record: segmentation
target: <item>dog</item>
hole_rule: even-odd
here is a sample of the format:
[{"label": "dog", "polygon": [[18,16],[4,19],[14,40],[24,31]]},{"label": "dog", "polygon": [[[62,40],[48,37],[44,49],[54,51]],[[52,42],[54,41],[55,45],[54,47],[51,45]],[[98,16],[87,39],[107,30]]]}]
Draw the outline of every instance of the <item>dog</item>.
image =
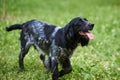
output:
[{"label": "dog", "polygon": [[[81,44],[81,46],[85,46],[88,45],[89,40],[90,40],[94,39],[94,35],[88,31],[90,31],[93,30],[94,24],[88,21],[86,18],[76,17],[77,18],[73,18],[65,27],[58,27],[54,25],[41,21],[37,20],[33,20],[26,22],[22,24],[16,24],[9,26],[11,27],[6,27],[6,30],[9,31],[20,29],[21,31],[20,38],[21,50],[19,56],[19,63],[20,71],[22,71],[24,70],[24,66],[23,61],[25,56],[28,52],[30,47],[33,46],[40,54],[40,58],[42,61],[44,65],[47,69],[49,71],[52,73],[52,80],[58,80],[58,78],[62,76],[71,72],[72,70],[71,61],[70,63],[70,58],[72,55],[75,49],[76,47],[77,49],[78,44]],[[58,69],[58,64],[61,64],[62,68],[62,69],[60,72]]]}]

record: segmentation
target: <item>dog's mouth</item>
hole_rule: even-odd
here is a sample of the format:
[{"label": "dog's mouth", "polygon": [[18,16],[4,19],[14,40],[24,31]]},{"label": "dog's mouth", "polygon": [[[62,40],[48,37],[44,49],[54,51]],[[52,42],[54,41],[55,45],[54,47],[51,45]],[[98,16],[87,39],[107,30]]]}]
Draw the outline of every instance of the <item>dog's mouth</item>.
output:
[{"label": "dog's mouth", "polygon": [[79,34],[83,36],[87,36],[90,40],[93,40],[94,39],[94,35],[88,31],[83,32],[85,31],[80,31]]}]

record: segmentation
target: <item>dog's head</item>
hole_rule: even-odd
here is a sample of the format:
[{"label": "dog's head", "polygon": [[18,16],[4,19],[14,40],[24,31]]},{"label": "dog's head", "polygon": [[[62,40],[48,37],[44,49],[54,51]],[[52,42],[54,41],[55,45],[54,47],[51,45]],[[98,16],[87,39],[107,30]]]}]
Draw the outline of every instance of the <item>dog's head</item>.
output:
[{"label": "dog's head", "polygon": [[[88,44],[89,40],[90,40],[94,39],[94,35],[88,31],[90,31],[93,30],[94,24],[90,22],[87,22],[89,21],[85,18],[82,18],[79,17],[72,19],[68,25],[69,25],[69,29],[67,30],[69,30],[69,34],[71,34],[71,36],[76,36],[73,38],[77,39],[77,41],[79,44],[80,42],[82,46],[84,46]],[[69,37],[70,37],[70,36],[69,35]]]}]

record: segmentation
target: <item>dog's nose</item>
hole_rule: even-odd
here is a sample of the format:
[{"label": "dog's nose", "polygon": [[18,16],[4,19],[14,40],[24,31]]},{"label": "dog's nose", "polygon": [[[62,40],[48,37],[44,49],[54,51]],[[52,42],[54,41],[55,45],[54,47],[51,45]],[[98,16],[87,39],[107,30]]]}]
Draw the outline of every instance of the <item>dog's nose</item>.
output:
[{"label": "dog's nose", "polygon": [[92,28],[95,26],[93,25],[95,24],[91,23],[88,25]]},{"label": "dog's nose", "polygon": [[94,24],[92,23],[89,25],[92,27],[94,27]]},{"label": "dog's nose", "polygon": [[94,24],[93,23],[89,23],[89,27],[91,31],[92,30],[94,26]]}]

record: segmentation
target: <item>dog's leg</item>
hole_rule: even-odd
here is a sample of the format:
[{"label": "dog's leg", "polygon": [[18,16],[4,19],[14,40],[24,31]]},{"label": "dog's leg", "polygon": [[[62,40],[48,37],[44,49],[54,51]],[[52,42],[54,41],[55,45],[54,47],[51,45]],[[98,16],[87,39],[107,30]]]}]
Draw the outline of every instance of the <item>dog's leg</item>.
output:
[{"label": "dog's leg", "polygon": [[25,38],[25,36],[22,32],[21,35],[20,39],[21,45],[21,51],[19,55],[19,63],[20,71],[23,71],[24,69],[24,61],[23,61],[26,54],[27,54],[30,47],[31,46],[30,43],[26,43],[28,42]]},{"label": "dog's leg", "polygon": [[58,65],[57,58],[53,57],[50,57],[50,63],[52,75],[52,80],[58,80],[59,75],[58,72]]},{"label": "dog's leg", "polygon": [[42,54],[41,53],[40,58],[44,64],[45,59],[45,55]]},{"label": "dog's leg", "polygon": [[47,62],[47,60],[45,60],[45,55],[41,54],[40,57],[40,58],[42,61],[46,69],[47,68],[49,72],[50,68],[49,65],[50,67],[49,62],[49,58]]},{"label": "dog's leg", "polygon": [[24,69],[24,61],[23,61],[26,54],[27,54],[28,50],[29,49],[26,50],[25,48],[23,51],[22,49],[19,55],[19,63],[20,71],[23,71]]},{"label": "dog's leg", "polygon": [[61,62],[62,66],[62,70],[59,72],[59,77],[60,77],[71,72],[72,70],[72,68],[69,58],[66,58],[65,60]]}]

